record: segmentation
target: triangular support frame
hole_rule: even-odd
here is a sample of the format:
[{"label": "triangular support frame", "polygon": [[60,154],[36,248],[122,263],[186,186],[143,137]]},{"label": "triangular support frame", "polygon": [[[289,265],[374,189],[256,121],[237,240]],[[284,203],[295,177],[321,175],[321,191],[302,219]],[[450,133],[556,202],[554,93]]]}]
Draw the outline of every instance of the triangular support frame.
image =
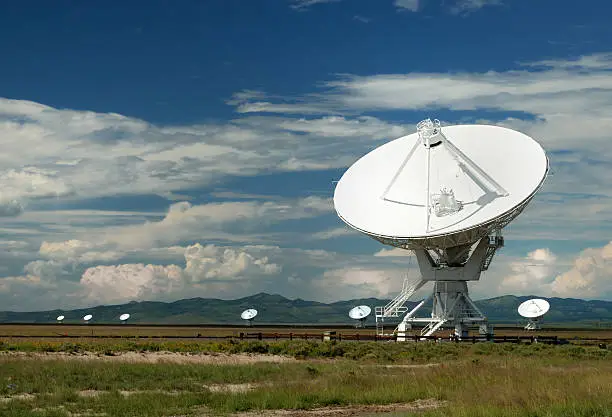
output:
[{"label": "triangular support frame", "polygon": [[431,170],[432,165],[431,156],[431,149],[440,145],[450,154],[457,164],[461,171],[467,175],[473,182],[487,194],[502,197],[510,195],[501,185],[466,155],[445,136],[442,130],[439,120],[426,119],[417,124],[417,128],[419,139],[415,143],[404,160],[402,162],[382,194],[381,198],[389,202],[414,205],[414,203],[410,203],[398,201],[388,198],[388,194],[397,181],[402,172],[419,147],[423,145],[426,149],[426,175],[425,194],[424,204],[426,216],[426,231],[430,232],[430,222],[431,212],[435,205],[432,199],[434,194],[442,190],[431,190],[431,179],[432,175]]}]

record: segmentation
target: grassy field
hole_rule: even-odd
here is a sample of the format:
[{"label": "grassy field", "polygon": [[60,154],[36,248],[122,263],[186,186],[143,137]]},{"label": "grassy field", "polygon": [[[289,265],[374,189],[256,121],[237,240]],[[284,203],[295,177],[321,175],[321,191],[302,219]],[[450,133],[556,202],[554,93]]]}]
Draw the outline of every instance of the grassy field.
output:
[{"label": "grassy field", "polygon": [[88,416],[206,416],[236,414],[245,417],[260,412],[266,416],[411,416],[612,416],[612,351],[595,347],[572,346],[499,344],[328,342],[287,341],[277,342],[212,342],[101,340],[72,343],[57,341],[20,341],[14,339],[0,343],[0,415],[4,417],[44,416],[49,417]]}]

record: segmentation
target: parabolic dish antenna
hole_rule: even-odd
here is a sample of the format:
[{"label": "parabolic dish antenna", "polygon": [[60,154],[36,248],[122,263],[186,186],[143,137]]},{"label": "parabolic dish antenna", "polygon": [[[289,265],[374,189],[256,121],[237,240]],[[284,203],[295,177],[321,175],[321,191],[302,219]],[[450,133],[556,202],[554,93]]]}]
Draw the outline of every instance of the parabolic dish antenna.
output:
[{"label": "parabolic dish antenna", "polygon": [[248,310],[244,310],[241,314],[242,319],[247,321],[248,326],[251,326],[252,324],[253,319],[257,316],[258,312],[256,309],[246,309]]},{"label": "parabolic dish antenna", "polygon": [[246,309],[248,310],[244,310],[241,314],[241,318],[244,320],[253,320],[258,313],[259,312],[255,309]]},{"label": "parabolic dish antenna", "polygon": [[351,319],[360,320],[367,318],[367,316],[371,314],[371,309],[369,306],[365,305],[361,305],[355,307],[350,310],[348,314]]},{"label": "parabolic dish antenna", "polygon": [[351,319],[358,320],[358,324],[359,326],[363,326],[363,324],[371,312],[371,308],[369,306],[365,305],[360,305],[351,309],[348,314]]},{"label": "parabolic dish antenna", "polygon": [[124,322],[128,320],[130,318],[130,314],[126,313],[125,314],[121,314],[119,318],[120,320],[120,321]]},{"label": "parabolic dish antenna", "polygon": [[55,319],[60,322],[64,320],[65,316],[64,315],[60,315]]},{"label": "parabolic dish antenna", "polygon": [[542,316],[547,313],[550,308],[550,305],[548,301],[543,299],[530,299],[520,304],[518,308],[518,312],[522,317],[529,318],[536,318]]},{"label": "parabolic dish antenna", "polygon": [[542,147],[527,135],[507,128],[487,125],[462,125],[443,127],[437,122],[428,119],[418,124],[419,132],[391,141],[375,149],[358,160],[347,170],[338,182],[334,194],[334,205],[339,217],[351,227],[380,241],[409,249],[424,248],[445,248],[473,242],[504,226],[517,216],[542,185],[548,170],[548,160]]},{"label": "parabolic dish antenna", "polygon": [[550,304],[547,300],[541,299],[529,299],[519,305],[518,310],[520,316],[530,319],[525,327],[526,330],[535,330],[541,328],[540,319],[548,312],[550,308]]},{"label": "parabolic dish antenna", "polygon": [[[421,275],[415,282],[405,282],[401,293],[385,307],[376,307],[377,327],[381,333],[384,318],[407,314],[396,330],[403,332],[414,323],[423,323],[422,336],[430,336],[446,323],[455,325],[455,334],[461,337],[467,334],[467,325],[479,324],[481,333],[490,334],[486,318],[468,296],[467,281],[479,280],[482,271],[487,270],[497,249],[504,245],[500,230],[520,214],[543,184],[549,169],[548,158],[540,145],[527,135],[504,127],[485,125],[459,125],[442,127],[439,121],[427,119],[417,124],[417,132],[386,143],[365,155],[348,168],[336,185],[333,201],[338,216],[349,226],[387,245],[415,251]],[[403,304],[428,281],[434,282],[434,289],[431,295],[409,311]],[[416,318],[417,311],[430,300],[432,304],[431,317]]]},{"label": "parabolic dish antenna", "polygon": [[90,314],[86,315],[83,318],[83,320],[87,322],[91,320],[93,316]]}]

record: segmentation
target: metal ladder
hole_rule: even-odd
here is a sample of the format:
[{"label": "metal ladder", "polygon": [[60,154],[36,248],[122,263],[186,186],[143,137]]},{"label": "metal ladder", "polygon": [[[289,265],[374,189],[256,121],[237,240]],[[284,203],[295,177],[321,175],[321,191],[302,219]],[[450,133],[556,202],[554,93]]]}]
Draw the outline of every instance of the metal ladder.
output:
[{"label": "metal ladder", "polygon": [[492,261],[493,257],[498,249],[504,246],[504,240],[503,236],[499,235],[489,236],[489,244],[486,255],[482,263],[481,267],[481,271],[486,271],[490,265]]},{"label": "metal ladder", "polygon": [[411,279],[407,274],[404,279],[401,292],[390,302],[386,306],[382,307],[381,306],[375,307],[376,323],[376,330],[378,335],[383,335],[384,333],[383,322],[385,317],[399,317],[407,313],[409,309],[403,305],[408,301],[408,299],[426,283],[419,275],[416,279]]}]

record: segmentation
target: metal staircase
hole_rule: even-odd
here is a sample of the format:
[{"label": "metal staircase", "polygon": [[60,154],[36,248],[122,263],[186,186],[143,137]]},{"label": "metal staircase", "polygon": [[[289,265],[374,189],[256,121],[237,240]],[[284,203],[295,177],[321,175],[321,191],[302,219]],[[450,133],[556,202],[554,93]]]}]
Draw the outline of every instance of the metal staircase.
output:
[{"label": "metal staircase", "polygon": [[409,309],[404,305],[413,294],[417,291],[427,282],[421,279],[420,275],[412,279],[407,275],[406,275],[403,282],[402,290],[394,299],[385,306],[379,306],[375,307],[376,329],[378,335],[384,335],[384,318],[395,318],[400,317],[407,313]]}]

